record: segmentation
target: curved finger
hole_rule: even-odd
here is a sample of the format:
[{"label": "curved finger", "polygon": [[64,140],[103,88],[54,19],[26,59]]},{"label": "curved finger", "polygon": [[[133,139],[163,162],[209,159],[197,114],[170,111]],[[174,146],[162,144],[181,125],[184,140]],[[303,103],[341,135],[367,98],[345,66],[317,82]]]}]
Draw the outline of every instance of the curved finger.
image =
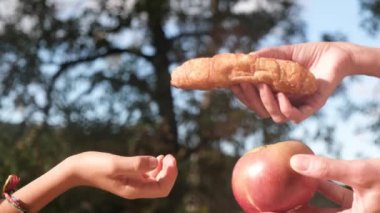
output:
[{"label": "curved finger", "polygon": [[244,90],[242,84],[238,84],[231,87],[231,89],[235,96],[247,107],[251,110],[257,113],[257,115],[261,118],[265,118],[269,117],[269,115],[266,111],[261,101],[258,96],[257,92],[249,89]]},{"label": "curved finger", "polygon": [[336,213],[351,213],[355,212],[351,209],[345,209],[347,210],[343,210]]},{"label": "curved finger", "polygon": [[163,160],[163,167],[159,174],[157,175],[156,179],[158,183],[160,189],[159,189],[161,197],[162,196],[167,196],[170,192],[172,188],[173,187],[178,174],[177,166],[175,158],[171,155],[166,155]]},{"label": "curved finger", "polygon": [[258,87],[260,97],[265,108],[272,118],[274,122],[278,123],[282,123],[286,121],[287,121],[287,119],[281,112],[278,104],[277,101],[268,85],[264,84],[259,84]]},{"label": "curved finger", "polygon": [[336,208],[323,208],[312,206],[305,206],[301,208],[296,210],[286,212],[289,213],[336,213],[340,211],[342,209]]},{"label": "curved finger", "polygon": [[148,177],[150,177],[155,179],[159,172],[162,170],[163,164],[164,155],[160,155],[156,157],[157,161],[158,161],[158,165],[157,166],[154,170],[150,171],[145,175]]},{"label": "curved finger", "polygon": [[247,106],[248,104],[246,100],[244,99],[246,99],[242,89],[240,85],[241,84],[237,84],[232,86],[231,86],[230,90],[231,88],[231,90],[234,94],[239,100],[240,101],[245,105]]},{"label": "curved finger", "polygon": [[158,175],[157,174],[156,180],[159,181],[166,177],[172,177],[168,179],[170,179],[177,176],[177,169],[176,162],[175,158],[171,155],[166,155],[163,160],[163,165],[162,169]]},{"label": "curved finger", "polygon": [[332,201],[341,206],[342,210],[343,209],[351,208],[353,201],[353,191],[350,190],[344,187],[330,181],[321,181],[320,185],[319,183],[318,191],[324,195],[327,198]]},{"label": "curved finger", "polygon": [[168,195],[174,185],[176,178],[178,174],[176,162],[175,158],[170,155],[166,155],[163,160],[163,166],[158,174],[155,179],[151,179],[143,180],[134,178],[128,179],[124,184],[124,193],[122,196],[130,199],[143,198],[155,198],[164,197]]},{"label": "curved finger", "polygon": [[256,92],[256,87],[251,84],[246,83],[242,83],[241,86],[246,101],[249,108],[257,113],[261,118],[265,118],[269,117],[269,114],[265,108],[259,96],[257,90]]},{"label": "curved finger", "polygon": [[285,117],[290,120],[296,123],[299,123],[308,117],[313,113],[313,109],[312,107],[308,105],[304,105],[299,107],[298,108],[294,106],[286,96],[286,95],[282,93],[277,93],[277,98],[280,110]]}]

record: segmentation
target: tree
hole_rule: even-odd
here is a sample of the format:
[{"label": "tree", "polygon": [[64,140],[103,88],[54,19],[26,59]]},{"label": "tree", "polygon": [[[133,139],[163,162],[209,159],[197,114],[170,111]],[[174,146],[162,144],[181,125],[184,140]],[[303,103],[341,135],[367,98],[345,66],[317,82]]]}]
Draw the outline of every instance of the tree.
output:
[{"label": "tree", "polygon": [[52,165],[70,154],[91,149],[111,152],[125,155],[173,153],[179,162],[180,175],[172,194],[168,199],[152,200],[126,201],[92,189],[76,189],[69,192],[48,207],[46,211],[85,212],[200,212],[237,212],[237,208],[228,185],[233,163],[247,147],[246,141],[248,136],[255,138],[256,144],[275,142],[285,138],[291,128],[287,125],[280,125],[258,119],[251,113],[240,106],[228,91],[198,92],[172,89],[170,85],[170,69],[187,59],[199,56],[209,56],[221,52],[250,52],[257,48],[261,40],[272,33],[287,42],[304,40],[303,24],[298,15],[298,6],[292,1],[284,0],[248,1],[210,0],[206,1],[178,0],[147,0],[75,1],[72,6],[63,1],[29,0],[19,0],[15,5],[14,12],[1,17],[0,52],[1,70],[0,83],[2,126],[4,142],[0,151],[10,150],[8,157],[15,163],[2,162],[1,168],[6,169],[1,172],[4,178],[10,168],[22,173],[26,181],[34,178]]},{"label": "tree", "polygon": [[[380,28],[379,29],[380,23],[380,1],[378,0],[368,1],[370,0],[360,0],[360,3],[363,15],[361,26],[371,35],[374,36],[378,35]],[[375,140],[376,144],[380,144],[380,135],[378,130],[380,126],[380,110],[379,112],[380,105],[378,101],[372,100],[371,102],[355,107],[361,109],[361,111],[371,117],[375,118],[369,125],[362,128],[361,131],[368,129],[372,131],[375,135]]]},{"label": "tree", "polygon": [[375,34],[379,31],[380,11],[380,1],[376,0],[371,1],[369,0],[360,0],[360,4],[363,15],[362,22],[362,27],[367,30],[367,32],[373,35]]}]

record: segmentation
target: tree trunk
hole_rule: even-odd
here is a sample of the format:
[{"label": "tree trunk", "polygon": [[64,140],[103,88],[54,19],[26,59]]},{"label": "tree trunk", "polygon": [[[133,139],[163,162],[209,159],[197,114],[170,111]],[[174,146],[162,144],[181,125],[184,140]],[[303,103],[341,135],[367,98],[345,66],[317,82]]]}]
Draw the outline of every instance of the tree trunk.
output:
[{"label": "tree trunk", "polygon": [[[166,37],[162,27],[162,18],[166,17],[163,15],[157,15],[158,11],[151,11],[149,19],[149,24],[150,26],[153,45],[156,49],[156,53],[153,57],[153,65],[155,70],[156,80],[154,98],[158,104],[161,121],[160,135],[162,140],[166,143],[165,148],[166,150],[161,150],[173,154],[177,153],[179,149],[177,127],[177,123],[175,117],[174,109],[173,98],[171,90],[170,80],[169,65],[168,52],[171,48],[171,43]],[[158,10],[160,8],[154,8]]]}]

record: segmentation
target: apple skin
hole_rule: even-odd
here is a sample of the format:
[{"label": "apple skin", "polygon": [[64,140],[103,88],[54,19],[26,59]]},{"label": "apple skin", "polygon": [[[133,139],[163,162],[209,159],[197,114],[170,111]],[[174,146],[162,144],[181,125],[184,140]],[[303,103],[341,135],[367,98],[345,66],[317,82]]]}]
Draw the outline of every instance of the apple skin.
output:
[{"label": "apple skin", "polygon": [[290,163],[290,158],[296,154],[314,154],[311,149],[300,141],[285,141],[269,145],[259,147],[248,152],[241,157],[234,166],[232,177],[232,188],[234,197],[242,209],[247,213],[266,212],[282,212],[297,208],[305,204],[307,204],[317,190],[319,180],[301,175],[292,170]]}]

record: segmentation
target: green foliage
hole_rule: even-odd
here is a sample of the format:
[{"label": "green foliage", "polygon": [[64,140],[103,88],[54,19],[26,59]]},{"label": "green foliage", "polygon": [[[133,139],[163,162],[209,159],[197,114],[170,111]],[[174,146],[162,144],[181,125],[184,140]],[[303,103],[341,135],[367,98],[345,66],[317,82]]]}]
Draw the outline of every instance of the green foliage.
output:
[{"label": "green foliage", "polygon": [[363,28],[367,30],[370,34],[375,35],[380,29],[379,30],[380,16],[380,1],[378,0],[360,0],[362,12],[363,12],[363,18],[361,24]]},{"label": "green foliage", "polygon": [[230,185],[230,177],[234,162],[247,148],[246,143],[247,137],[254,137],[257,145],[264,143],[272,143],[286,138],[292,127],[285,125],[279,125],[258,119],[235,100],[229,91],[207,92],[177,90],[170,87],[170,68],[192,57],[212,55],[221,52],[249,52],[255,50],[261,39],[276,29],[283,41],[290,42],[304,40],[303,23],[299,18],[297,5],[290,0],[268,1],[264,4],[259,3],[251,10],[236,12],[236,6],[244,1],[215,0],[201,1],[182,0],[102,1],[77,1],[75,7],[65,6],[65,1],[19,0],[15,12],[8,16],[0,16],[2,27],[0,34],[0,122],[0,151],[1,155],[0,174],[3,179],[11,172],[19,174],[24,184],[37,177],[67,156],[83,151],[95,150],[125,155],[173,153],[179,162],[179,177],[170,196],[164,199],[127,201],[96,189],[79,188],[71,190],[50,204],[43,212],[237,212],[238,208],[232,196]]}]

